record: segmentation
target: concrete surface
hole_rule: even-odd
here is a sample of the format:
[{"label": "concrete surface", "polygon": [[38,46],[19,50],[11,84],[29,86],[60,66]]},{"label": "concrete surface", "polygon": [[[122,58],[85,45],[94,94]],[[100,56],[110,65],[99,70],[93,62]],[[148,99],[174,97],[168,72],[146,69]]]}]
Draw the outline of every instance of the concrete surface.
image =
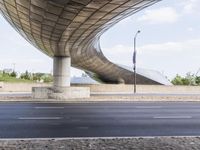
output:
[{"label": "concrete surface", "polygon": [[158,94],[154,93],[134,94],[91,94],[90,98],[82,98],[66,99],[62,99],[62,97],[61,97],[58,99],[36,99],[32,98],[32,93],[28,92],[0,92],[0,101],[11,102],[9,101],[14,101],[18,102],[22,101],[27,102],[52,102],[67,103],[74,102],[78,103],[85,102],[91,103],[100,102],[139,102],[137,101],[144,102],[190,102],[200,102],[200,94],[161,94],[163,93]]},{"label": "concrete surface", "polygon": [[94,101],[120,101],[137,101],[147,101],[166,102],[172,102],[170,101],[178,102],[191,101],[195,101],[199,102],[200,100],[200,94],[165,94],[159,93],[161,94],[153,93],[148,93],[132,94],[106,94],[100,93],[102,94],[92,94],[91,98],[87,100]]},{"label": "concrete surface", "polygon": [[[176,93],[185,94],[196,94],[200,93],[200,86],[174,86],[146,85],[137,85],[137,92],[140,93],[166,93],[171,94],[173,93],[178,94]],[[89,87],[91,91],[91,93],[119,93],[129,93],[127,94],[133,93],[133,89],[134,89],[133,85],[129,85],[119,84],[116,85],[112,84],[73,84],[72,87]],[[30,92],[32,91],[32,87],[45,87],[52,86],[52,84],[43,84],[37,83],[33,84],[27,83],[3,83],[3,88],[0,88],[0,92]]]},{"label": "concrete surface", "polygon": [[90,96],[90,88],[88,87],[57,87],[53,86],[55,87],[33,87],[32,90],[32,98],[37,99],[55,99],[59,100],[60,99],[64,100],[78,98],[89,98]]},{"label": "concrete surface", "polygon": [[71,62],[71,58],[69,57],[64,57],[60,56],[59,58],[58,56],[53,58],[53,73],[54,81],[53,86],[56,87],[69,87],[70,85],[70,72]]},{"label": "concrete surface", "polygon": [[[154,85],[137,85],[137,92],[140,93],[170,93],[168,94],[177,93],[185,93],[189,94],[200,93],[200,86],[172,86]],[[133,93],[134,89],[134,87],[133,85],[117,84],[119,85],[109,84],[95,84],[93,85],[76,85],[79,86],[85,86],[90,87],[92,93]]]},{"label": "concrete surface", "polygon": [[153,102],[134,102],[116,103],[112,102],[96,103],[38,103],[16,103],[4,103],[0,102],[0,138],[45,138],[68,137],[111,137],[156,136],[200,136],[200,102],[175,102],[171,103]]},{"label": "concrete surface", "polygon": [[4,139],[0,140],[0,149],[9,150],[20,150],[24,149],[33,150],[199,150],[200,148],[200,138],[198,137],[168,137],[144,138],[141,137],[137,138],[92,138],[84,138],[74,139],[70,138],[64,139],[23,139],[15,140],[17,139],[9,140]]},{"label": "concrete surface", "polygon": [[32,87],[44,87],[49,86],[52,84],[38,83],[9,83],[3,82],[3,86],[4,87],[0,88],[0,92],[30,92],[32,91]]}]

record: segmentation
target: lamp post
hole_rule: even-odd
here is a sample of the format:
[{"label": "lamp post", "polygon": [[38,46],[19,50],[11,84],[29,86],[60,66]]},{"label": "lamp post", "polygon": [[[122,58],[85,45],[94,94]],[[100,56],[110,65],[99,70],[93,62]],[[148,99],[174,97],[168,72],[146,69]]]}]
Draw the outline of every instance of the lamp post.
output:
[{"label": "lamp post", "polygon": [[138,30],[135,35],[134,40],[134,48],[133,59],[133,63],[134,67],[133,65],[134,75],[134,93],[136,93],[136,51],[137,53],[136,48],[136,41],[137,35],[142,31]]}]

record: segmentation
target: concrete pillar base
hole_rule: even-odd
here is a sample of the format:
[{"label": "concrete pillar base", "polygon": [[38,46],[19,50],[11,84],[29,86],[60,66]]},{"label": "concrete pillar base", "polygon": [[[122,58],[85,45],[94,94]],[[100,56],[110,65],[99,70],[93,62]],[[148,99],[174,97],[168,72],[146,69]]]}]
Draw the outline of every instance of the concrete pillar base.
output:
[{"label": "concrete pillar base", "polygon": [[64,100],[78,98],[89,98],[90,96],[90,88],[88,87],[70,87],[70,74],[71,58],[69,57],[61,57],[58,56],[53,58],[53,72],[54,80],[53,87],[33,87],[32,90],[32,98],[37,99],[49,99]]},{"label": "concrete pillar base", "polygon": [[49,99],[64,100],[80,98],[89,98],[90,96],[90,88],[88,87],[59,87],[55,88],[49,87],[33,87],[32,90],[32,98],[37,99]]}]

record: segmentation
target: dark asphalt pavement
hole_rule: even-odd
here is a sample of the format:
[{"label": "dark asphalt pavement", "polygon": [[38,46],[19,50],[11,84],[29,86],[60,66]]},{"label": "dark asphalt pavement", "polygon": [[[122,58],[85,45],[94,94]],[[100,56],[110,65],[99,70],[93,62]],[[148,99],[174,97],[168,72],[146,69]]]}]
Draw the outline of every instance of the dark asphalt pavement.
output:
[{"label": "dark asphalt pavement", "polygon": [[0,138],[30,138],[69,137],[100,137],[145,136],[191,136],[200,135],[200,103],[185,102],[183,103],[177,102],[163,103],[159,102],[155,103],[143,102],[145,103],[128,102],[120,103],[122,102],[100,103],[77,103],[75,104],[59,103],[4,103],[0,102]]}]

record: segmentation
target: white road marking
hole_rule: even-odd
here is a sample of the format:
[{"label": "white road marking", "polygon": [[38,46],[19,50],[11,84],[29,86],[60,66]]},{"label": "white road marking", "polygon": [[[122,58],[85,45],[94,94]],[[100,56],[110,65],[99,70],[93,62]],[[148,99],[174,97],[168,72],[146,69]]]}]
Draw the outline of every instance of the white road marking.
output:
[{"label": "white road marking", "polygon": [[36,109],[64,109],[64,107],[33,107]]},{"label": "white road marking", "polygon": [[58,120],[63,118],[61,117],[20,117],[17,119],[22,120]]},{"label": "white road marking", "polygon": [[193,117],[191,116],[155,116],[152,118],[157,119],[190,119]]},{"label": "white road marking", "polygon": [[159,109],[163,107],[161,106],[137,106],[134,108],[145,109]]}]

